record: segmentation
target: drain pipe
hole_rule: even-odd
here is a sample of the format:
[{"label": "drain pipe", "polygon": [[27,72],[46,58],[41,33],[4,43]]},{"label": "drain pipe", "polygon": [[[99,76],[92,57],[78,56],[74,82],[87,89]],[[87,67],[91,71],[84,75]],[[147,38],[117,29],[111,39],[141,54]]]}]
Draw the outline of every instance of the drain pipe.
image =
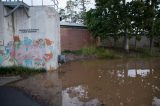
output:
[{"label": "drain pipe", "polygon": [[12,24],[13,36],[13,51],[14,55],[12,54],[10,54],[14,56],[12,58],[14,62],[14,65],[16,65],[15,58],[15,43],[14,39],[15,31],[15,25],[14,18],[14,14],[13,12],[11,16],[12,18]]}]

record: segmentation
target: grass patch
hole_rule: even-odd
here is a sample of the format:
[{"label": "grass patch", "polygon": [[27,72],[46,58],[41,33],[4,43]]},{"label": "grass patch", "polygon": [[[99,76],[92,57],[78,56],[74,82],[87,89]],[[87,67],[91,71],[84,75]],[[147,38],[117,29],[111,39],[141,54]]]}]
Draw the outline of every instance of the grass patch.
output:
[{"label": "grass patch", "polygon": [[44,69],[38,69],[28,68],[20,66],[13,66],[9,67],[0,67],[0,74],[1,76],[14,75],[23,75],[21,76],[25,75],[29,75],[39,73],[46,72],[46,70]]},{"label": "grass patch", "polygon": [[78,55],[91,56],[95,56],[99,58],[111,58],[109,59],[118,58],[145,58],[156,57],[160,57],[160,52],[158,51],[154,51],[151,53],[149,49],[138,48],[137,50],[131,49],[129,53],[125,52],[125,50],[121,48],[115,48],[117,49],[111,48],[105,48],[101,47],[89,46],[90,47],[85,47],[80,50],[74,51],[66,51],[62,52],[65,54],[69,54],[67,53]]},{"label": "grass patch", "polygon": [[122,56],[117,55],[115,51],[103,48],[91,46],[92,47],[86,47],[81,49],[82,53],[82,55],[89,56],[90,55],[94,55],[98,57],[99,58],[112,58],[110,59],[115,58],[119,58]]},{"label": "grass patch", "polygon": [[97,48],[93,46],[89,46],[91,47],[85,47],[81,49],[83,55],[95,55],[97,51]]}]

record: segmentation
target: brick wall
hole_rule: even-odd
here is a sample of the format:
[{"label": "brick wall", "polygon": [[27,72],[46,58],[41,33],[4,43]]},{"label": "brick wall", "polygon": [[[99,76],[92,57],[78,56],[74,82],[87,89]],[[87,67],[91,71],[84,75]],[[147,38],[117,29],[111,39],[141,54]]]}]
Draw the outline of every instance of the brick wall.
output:
[{"label": "brick wall", "polygon": [[72,50],[70,51],[74,50],[78,50],[86,46],[92,45],[96,43],[95,42],[93,38],[87,29],[81,28],[76,28],[72,27],[66,28],[61,27],[61,49],[62,51],[67,50]]}]

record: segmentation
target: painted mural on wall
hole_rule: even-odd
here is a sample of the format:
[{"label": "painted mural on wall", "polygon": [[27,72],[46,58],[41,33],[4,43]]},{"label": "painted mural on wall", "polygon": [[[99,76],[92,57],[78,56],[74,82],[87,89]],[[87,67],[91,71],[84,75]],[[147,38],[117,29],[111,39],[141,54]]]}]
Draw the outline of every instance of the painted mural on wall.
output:
[{"label": "painted mural on wall", "polygon": [[15,41],[11,41],[6,44],[8,45],[0,46],[0,65],[1,65],[5,66],[6,62],[10,62],[10,65],[20,65],[29,67],[33,67],[40,68],[45,67],[46,62],[48,62],[52,60],[54,54],[53,51],[53,46],[54,42],[47,38],[43,39],[32,40],[31,38],[25,37],[22,39],[17,35],[15,35],[13,39]]}]

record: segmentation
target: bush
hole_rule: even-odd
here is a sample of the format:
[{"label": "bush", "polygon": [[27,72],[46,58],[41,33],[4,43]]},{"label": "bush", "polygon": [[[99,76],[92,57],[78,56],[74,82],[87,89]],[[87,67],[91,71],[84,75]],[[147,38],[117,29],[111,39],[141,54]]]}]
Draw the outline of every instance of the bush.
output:
[{"label": "bush", "polygon": [[69,51],[71,50],[66,50],[61,53],[63,54],[74,54],[78,55],[82,54],[81,50]]},{"label": "bush", "polygon": [[0,67],[0,75],[19,75],[32,74],[44,72],[46,72],[46,70],[44,69],[36,69],[28,68],[20,66],[14,66],[10,67]]},{"label": "bush", "polygon": [[114,58],[119,56],[115,56],[117,55],[111,50],[106,49],[104,48],[100,48],[92,46],[91,47],[87,47],[80,49],[82,50],[82,54],[84,55],[88,55],[86,56],[90,55],[94,55],[98,57],[99,58]]},{"label": "bush", "polygon": [[83,55],[92,55],[96,54],[97,48],[93,46],[89,47],[85,47],[81,49]]},{"label": "bush", "polygon": [[96,55],[97,53],[97,57],[102,58],[114,58],[115,56],[114,52],[113,51],[101,48],[98,49]]}]

